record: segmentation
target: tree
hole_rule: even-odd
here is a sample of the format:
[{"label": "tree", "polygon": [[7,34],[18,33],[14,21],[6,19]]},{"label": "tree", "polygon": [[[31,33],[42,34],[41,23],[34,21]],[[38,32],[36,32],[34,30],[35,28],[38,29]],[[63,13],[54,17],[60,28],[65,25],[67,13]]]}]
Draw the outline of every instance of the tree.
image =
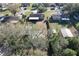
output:
[{"label": "tree", "polygon": [[71,49],[68,48],[64,50],[63,53],[64,56],[76,56],[77,52]]},{"label": "tree", "polygon": [[79,37],[77,37],[69,39],[69,46],[68,47],[75,50],[78,49],[79,49]]},{"label": "tree", "polygon": [[33,8],[39,10],[37,11],[41,13],[46,11],[47,9],[44,5],[40,3],[41,4],[33,4],[32,6]]},{"label": "tree", "polygon": [[66,10],[70,12],[68,13],[79,12],[79,4],[75,4],[71,3],[73,4],[65,4],[65,7],[64,5],[63,10]]},{"label": "tree", "polygon": [[76,27],[79,31],[79,23],[76,23]]},{"label": "tree", "polygon": [[77,51],[77,55],[79,55],[79,37],[76,37],[69,39],[69,43],[68,48],[73,49],[73,50]]},{"label": "tree", "polygon": [[7,7],[10,12],[15,16],[16,12],[20,11],[19,10],[19,5],[17,4],[8,4],[8,6]]},{"label": "tree", "polygon": [[51,42],[53,53],[51,54],[56,55],[62,55],[62,53],[63,49],[67,48],[68,43],[69,44],[68,40],[65,39],[60,37],[59,35],[54,35],[51,40]]},{"label": "tree", "polygon": [[[47,41],[45,37],[44,38],[41,36],[43,32],[41,33],[38,31],[32,31],[34,30],[29,28],[32,26],[28,26],[24,24],[21,24],[17,25],[19,24],[13,25],[12,25],[8,24],[10,25],[6,24],[7,25],[3,24],[0,26],[0,44],[3,44],[1,45],[9,47],[13,50],[11,52],[13,53],[10,55],[33,55],[34,53],[33,54],[34,50],[35,52],[37,48],[38,49],[42,52],[45,51],[46,53],[47,47]],[[30,49],[33,49],[33,51],[32,53],[31,51],[30,53]],[[38,52],[37,54],[42,55],[40,54],[44,55],[41,53],[39,54]]]}]

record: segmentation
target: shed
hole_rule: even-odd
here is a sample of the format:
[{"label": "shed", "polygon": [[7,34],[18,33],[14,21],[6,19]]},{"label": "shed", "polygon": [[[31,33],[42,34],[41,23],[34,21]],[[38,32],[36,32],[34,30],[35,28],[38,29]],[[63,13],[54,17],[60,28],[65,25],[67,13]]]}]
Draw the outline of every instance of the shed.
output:
[{"label": "shed", "polygon": [[61,28],[61,32],[64,38],[65,37],[73,37],[73,35],[71,31],[67,28]]}]

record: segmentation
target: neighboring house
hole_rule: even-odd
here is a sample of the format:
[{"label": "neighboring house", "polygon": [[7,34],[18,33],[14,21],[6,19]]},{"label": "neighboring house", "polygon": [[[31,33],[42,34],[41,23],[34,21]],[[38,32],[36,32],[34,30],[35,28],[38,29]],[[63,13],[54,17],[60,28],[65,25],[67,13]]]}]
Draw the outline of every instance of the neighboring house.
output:
[{"label": "neighboring house", "polygon": [[66,22],[66,23],[70,21],[69,15],[68,14],[64,14],[60,12],[58,14],[57,12],[55,13],[51,16],[52,21],[54,21],[58,22],[58,21],[62,22]]},{"label": "neighboring house", "polygon": [[22,11],[23,10],[26,10],[29,5],[30,7],[30,4],[28,3],[22,3],[20,7]]},{"label": "neighboring house", "polygon": [[0,21],[2,23],[17,23],[19,21],[18,17],[14,16],[5,16],[1,18]]},{"label": "neighboring house", "polygon": [[69,30],[71,29],[65,28],[61,28],[61,33],[63,37],[74,37],[71,31]]},{"label": "neighboring house", "polygon": [[57,7],[56,5],[54,14],[61,15],[62,15],[62,11],[60,10],[58,6]]},{"label": "neighboring house", "polygon": [[61,20],[61,16],[59,15],[54,15],[52,16],[51,17],[52,21],[60,21]]},{"label": "neighboring house", "polygon": [[56,3],[43,3],[43,5],[47,8],[51,8],[49,9],[54,10],[56,5],[54,4]]},{"label": "neighboring house", "polygon": [[31,14],[28,18],[28,20],[32,21],[36,20],[34,21],[40,21],[44,19],[44,15],[40,13],[36,13],[38,14]]},{"label": "neighboring house", "polygon": [[62,14],[61,16],[61,20],[64,21],[69,21],[70,19],[68,15],[66,15]]},{"label": "neighboring house", "polygon": [[42,4],[46,7],[55,7],[56,6],[55,3],[44,3]]},{"label": "neighboring house", "polygon": [[0,3],[0,9],[2,10],[6,10],[7,8],[8,3]]}]

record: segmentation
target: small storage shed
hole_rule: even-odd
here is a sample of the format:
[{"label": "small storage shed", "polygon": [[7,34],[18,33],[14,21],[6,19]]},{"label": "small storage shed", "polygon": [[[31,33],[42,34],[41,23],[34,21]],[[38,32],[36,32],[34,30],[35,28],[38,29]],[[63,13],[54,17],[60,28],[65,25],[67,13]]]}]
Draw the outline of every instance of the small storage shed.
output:
[{"label": "small storage shed", "polygon": [[73,35],[71,31],[67,28],[61,28],[61,32],[63,37],[73,37]]}]

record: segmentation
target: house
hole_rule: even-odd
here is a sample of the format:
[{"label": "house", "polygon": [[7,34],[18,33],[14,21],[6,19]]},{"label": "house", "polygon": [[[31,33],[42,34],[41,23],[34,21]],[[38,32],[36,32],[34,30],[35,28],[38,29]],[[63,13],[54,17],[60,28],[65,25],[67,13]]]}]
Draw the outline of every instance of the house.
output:
[{"label": "house", "polygon": [[66,14],[62,14],[61,17],[61,22],[64,23],[70,23],[70,19],[68,15]]},{"label": "house", "polygon": [[20,7],[22,11],[23,10],[26,10],[29,5],[30,7],[30,4],[28,3],[22,3]]},{"label": "house", "polygon": [[65,28],[61,28],[61,33],[63,37],[74,37],[71,31],[69,30],[71,29]]},{"label": "house", "polygon": [[70,20],[69,16],[65,14],[62,14],[61,16],[61,20],[66,21],[64,20],[69,21]]},{"label": "house", "polygon": [[0,19],[0,22],[3,23],[17,23],[19,21],[18,17],[14,16],[4,16],[4,17]]},{"label": "house", "polygon": [[54,4],[56,3],[43,3],[43,5],[47,8],[52,9],[50,10],[54,10],[56,5]]},{"label": "house", "polygon": [[61,16],[59,15],[54,15],[52,16],[51,17],[52,21],[60,21],[61,20]]},{"label": "house", "polygon": [[58,22],[59,21],[63,23],[67,23],[71,20],[70,19],[68,14],[64,14],[60,12],[61,13],[54,13],[51,17],[52,21],[54,21]]},{"label": "house", "polygon": [[6,10],[7,8],[8,3],[0,3],[0,10]]},{"label": "house", "polygon": [[42,4],[46,7],[55,7],[56,6],[55,3],[44,3]]},{"label": "house", "polygon": [[44,14],[38,13],[36,14],[31,14],[28,18],[28,20],[33,21],[40,21],[44,19]]}]

